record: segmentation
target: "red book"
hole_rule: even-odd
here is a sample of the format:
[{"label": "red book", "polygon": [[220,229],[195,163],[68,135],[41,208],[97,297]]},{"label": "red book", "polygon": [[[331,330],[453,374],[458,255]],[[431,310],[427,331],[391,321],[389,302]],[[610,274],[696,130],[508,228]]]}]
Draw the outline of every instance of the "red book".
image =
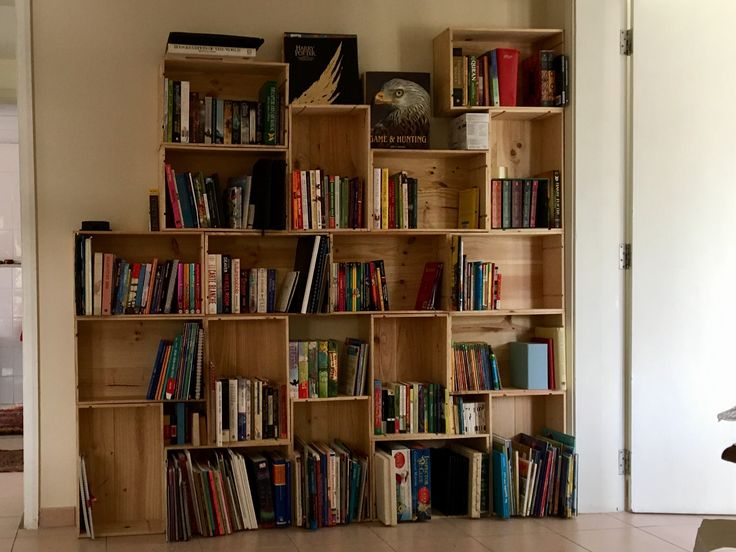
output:
[{"label": "red book", "polygon": [[368,262],[369,269],[370,287],[371,298],[373,305],[373,310],[381,310],[381,303],[379,293],[379,285],[376,279],[376,268],[374,262]]},{"label": "red book", "polygon": [[397,224],[395,213],[396,209],[396,182],[398,178],[398,175],[391,175],[388,188],[389,196],[389,229],[397,228],[396,224]]},{"label": "red book", "polygon": [[492,229],[498,229],[502,228],[502,184],[501,180],[496,180],[492,180],[491,195],[492,202],[491,219]]},{"label": "red book", "polygon": [[346,278],[345,271],[345,267],[344,263],[340,263],[338,267],[338,312],[343,312],[347,310],[346,305],[345,289],[346,284],[345,279]]},{"label": "red book", "polygon": [[215,534],[220,535],[225,534],[219,504],[214,474],[212,470],[208,470],[207,472],[213,507],[215,513],[216,529]]},{"label": "red book", "polygon": [[302,229],[303,227],[301,192],[301,180],[299,171],[293,171],[292,176],[292,229]]},{"label": "red book", "polygon": [[147,293],[147,297],[145,307],[145,312],[142,314],[150,314],[152,307],[152,303],[154,299],[153,290],[154,292],[157,271],[158,269],[158,262],[157,258],[154,258],[150,268],[151,272],[149,283],[147,290],[143,290]]},{"label": "red book", "polygon": [[170,202],[174,221],[175,228],[182,228],[183,226],[180,202],[174,178],[174,174],[170,164],[165,164],[165,173]]},{"label": "red book", "polygon": [[516,106],[518,69],[519,59],[519,51],[514,49],[503,48],[496,49],[498,69],[499,91],[500,106]]},{"label": "red book", "polygon": [[531,206],[530,219],[530,228],[536,228],[536,215],[538,195],[538,180],[534,180],[532,183]]},{"label": "red book", "polygon": [[194,267],[195,279],[195,314],[202,314],[202,305],[201,282],[201,266],[199,263],[195,263]]},{"label": "red book", "polygon": [[415,310],[433,310],[435,307],[432,298],[434,288],[437,280],[440,276],[442,268],[442,263],[438,262],[426,262],[415,305]]},{"label": "red book", "polygon": [[178,311],[180,314],[185,312],[184,305],[185,307],[185,301],[186,293],[184,283],[184,263],[179,263],[177,269],[177,299]]}]

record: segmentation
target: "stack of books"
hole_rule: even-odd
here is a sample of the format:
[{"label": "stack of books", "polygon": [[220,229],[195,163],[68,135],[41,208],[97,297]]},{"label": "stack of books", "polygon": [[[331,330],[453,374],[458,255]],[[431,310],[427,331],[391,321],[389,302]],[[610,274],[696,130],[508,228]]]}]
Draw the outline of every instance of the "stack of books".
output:
[{"label": "stack of books", "polygon": [[282,142],[281,99],[275,81],[266,81],[261,87],[258,101],[245,101],[234,99],[217,98],[191,90],[191,82],[164,78],[164,103],[163,142],[236,145],[249,144],[276,145]]},{"label": "stack of books", "polygon": [[162,339],[159,345],[150,380],[146,399],[151,400],[178,400],[203,399],[202,387],[204,344],[204,330],[199,323],[185,323],[183,335],[177,335],[173,340]]},{"label": "stack of books", "polygon": [[225,377],[217,380],[214,386],[215,437],[217,445],[221,447],[224,443],[268,439],[287,439],[288,400],[286,386],[272,383],[261,378]]},{"label": "stack of books", "polygon": [[296,170],[292,172],[291,190],[292,228],[296,230],[309,229],[329,229],[362,228],[364,224],[364,184],[358,177],[349,178],[342,176],[328,175],[319,169],[314,170]]},{"label": "stack of books", "polygon": [[522,433],[511,439],[493,434],[493,469],[494,511],[500,517],[507,518],[511,516],[528,517],[555,516],[569,518],[577,515],[578,455],[575,451],[575,438],[570,435],[543,427],[539,435],[533,436]]},{"label": "stack of books", "polygon": [[402,433],[412,434],[421,433],[451,433],[451,428],[446,425],[446,407],[449,402],[449,394],[445,387],[436,383],[404,382],[386,382],[376,379],[374,383],[374,434],[379,435]]},{"label": "stack of books", "polygon": [[418,180],[409,176],[405,170],[389,175],[389,169],[377,167],[374,170],[373,191],[374,195],[373,216],[373,228],[378,229],[399,229],[418,228]]},{"label": "stack of books", "polygon": [[498,265],[490,261],[470,261],[464,253],[462,236],[454,236],[452,246],[454,254],[454,278],[452,298],[453,309],[460,311],[496,310],[501,308],[501,287],[502,277]]},{"label": "stack of books", "polygon": [[552,171],[551,178],[525,179],[493,179],[491,185],[491,228],[496,229],[521,228],[561,228],[562,216],[561,184],[559,171]]},{"label": "stack of books", "polygon": [[294,517],[297,525],[313,529],[351,523],[369,519],[370,478],[368,457],[337,440],[330,444],[319,442],[306,443],[297,436],[294,449],[296,501]]},{"label": "stack of books", "polygon": [[331,268],[332,295],[331,302],[334,312],[381,311],[390,310],[385,268],[383,260],[376,260],[367,262],[350,262],[332,263]]},{"label": "stack of books", "polygon": [[289,341],[289,355],[290,377],[292,398],[325,398],[341,396],[360,396],[365,393],[364,384],[367,375],[368,353],[368,343],[352,338],[347,338],[340,353],[337,340]]},{"label": "stack of books", "polygon": [[500,390],[501,384],[496,356],[488,343],[477,342],[479,343],[453,343],[453,378],[455,391]]}]

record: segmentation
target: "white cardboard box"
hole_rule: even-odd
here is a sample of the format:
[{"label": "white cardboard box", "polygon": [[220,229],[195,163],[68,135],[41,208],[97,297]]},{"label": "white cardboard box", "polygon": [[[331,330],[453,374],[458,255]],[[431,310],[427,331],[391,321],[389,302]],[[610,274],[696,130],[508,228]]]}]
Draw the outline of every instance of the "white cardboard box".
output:
[{"label": "white cardboard box", "polygon": [[467,113],[454,118],[450,127],[450,149],[484,150],[488,149],[489,139],[489,113]]}]

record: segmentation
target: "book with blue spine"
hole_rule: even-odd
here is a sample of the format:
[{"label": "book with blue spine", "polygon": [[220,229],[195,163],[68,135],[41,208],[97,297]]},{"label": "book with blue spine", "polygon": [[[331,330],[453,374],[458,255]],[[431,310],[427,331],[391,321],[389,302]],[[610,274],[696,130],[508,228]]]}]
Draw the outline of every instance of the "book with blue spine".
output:
[{"label": "book with blue spine", "polygon": [[430,453],[429,449],[417,443],[414,443],[409,446],[410,450],[412,478],[411,480],[412,498],[412,521],[425,521],[431,519],[431,475]]},{"label": "book with blue spine", "polygon": [[508,519],[510,516],[510,500],[508,492],[508,468],[507,459],[503,452],[496,450],[492,450],[493,466],[493,492],[494,512],[503,519]]}]

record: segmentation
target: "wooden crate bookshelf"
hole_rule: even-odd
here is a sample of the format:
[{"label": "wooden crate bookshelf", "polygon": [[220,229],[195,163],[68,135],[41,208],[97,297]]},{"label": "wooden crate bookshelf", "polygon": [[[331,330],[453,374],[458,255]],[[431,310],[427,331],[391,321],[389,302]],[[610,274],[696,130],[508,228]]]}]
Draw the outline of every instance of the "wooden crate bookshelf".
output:
[{"label": "wooden crate bookshelf", "polygon": [[[535,433],[545,426],[566,431],[566,390],[529,390],[509,388],[509,343],[533,338],[535,327],[564,327],[567,319],[565,229],[556,228],[491,229],[490,183],[503,166],[509,178],[528,178],[553,169],[565,174],[564,108],[552,107],[452,107],[452,46],[478,53],[503,45],[518,48],[523,56],[542,47],[565,51],[563,32],[556,29],[448,29],[434,40],[434,114],[445,117],[471,111],[490,113],[489,150],[387,150],[370,148],[370,108],[364,105],[281,106],[285,140],[277,146],[161,143],[159,179],[160,220],[163,228],[167,207],[163,163],[170,163],[175,171],[217,173],[222,186],[233,176],[249,174],[260,157],[286,161],[287,229],[291,229],[291,171],[320,168],[326,174],[359,178],[364,185],[362,228],[309,230],[164,229],[160,232],[92,232],[92,252],[107,252],[134,262],[175,259],[201,263],[201,294],[205,303],[208,254],[219,254],[241,259],[241,268],[275,268],[277,296],[287,272],[292,271],[299,237],[317,235],[329,237],[329,262],[384,261],[390,306],[387,312],[259,313],[211,314],[203,303],[200,314],[75,316],[79,452],[86,455],[90,479],[98,501],[93,512],[98,535],[163,533],[166,521],[165,466],[168,452],[185,449],[202,458],[216,447],[213,434],[198,446],[165,444],[162,431],[164,415],[178,402],[187,402],[187,408],[212,413],[213,399],[208,390],[199,401],[146,401],[145,397],[159,341],[181,333],[185,322],[199,322],[205,330],[204,382],[230,376],[264,379],[289,386],[289,341],[335,339],[342,349],[348,336],[370,343],[365,395],[287,400],[287,437],[223,444],[244,451],[274,450],[292,456],[296,440],[331,442],[337,438],[369,457],[369,473],[373,476],[373,454],[384,442],[419,441],[433,447],[456,441],[489,452],[492,432],[510,437],[520,432]],[[418,381],[444,385],[454,398],[485,403],[488,432],[478,436],[430,433],[374,435],[374,378],[385,382]],[[161,65],[161,78],[189,80],[194,91],[219,97],[255,100],[264,81],[277,80],[282,98],[288,98],[288,68],[286,64],[167,57]],[[500,310],[455,312],[452,306],[453,236],[461,236],[467,260],[493,261],[503,274]],[[401,170],[418,179],[418,228],[384,230],[373,227],[373,169],[382,167],[393,173]],[[497,356],[503,389],[496,391],[454,391],[452,345],[457,342],[489,343]],[[414,310],[425,262],[443,262],[443,276],[434,311]],[[458,229],[458,192],[471,186],[479,189],[478,229]]]}]

